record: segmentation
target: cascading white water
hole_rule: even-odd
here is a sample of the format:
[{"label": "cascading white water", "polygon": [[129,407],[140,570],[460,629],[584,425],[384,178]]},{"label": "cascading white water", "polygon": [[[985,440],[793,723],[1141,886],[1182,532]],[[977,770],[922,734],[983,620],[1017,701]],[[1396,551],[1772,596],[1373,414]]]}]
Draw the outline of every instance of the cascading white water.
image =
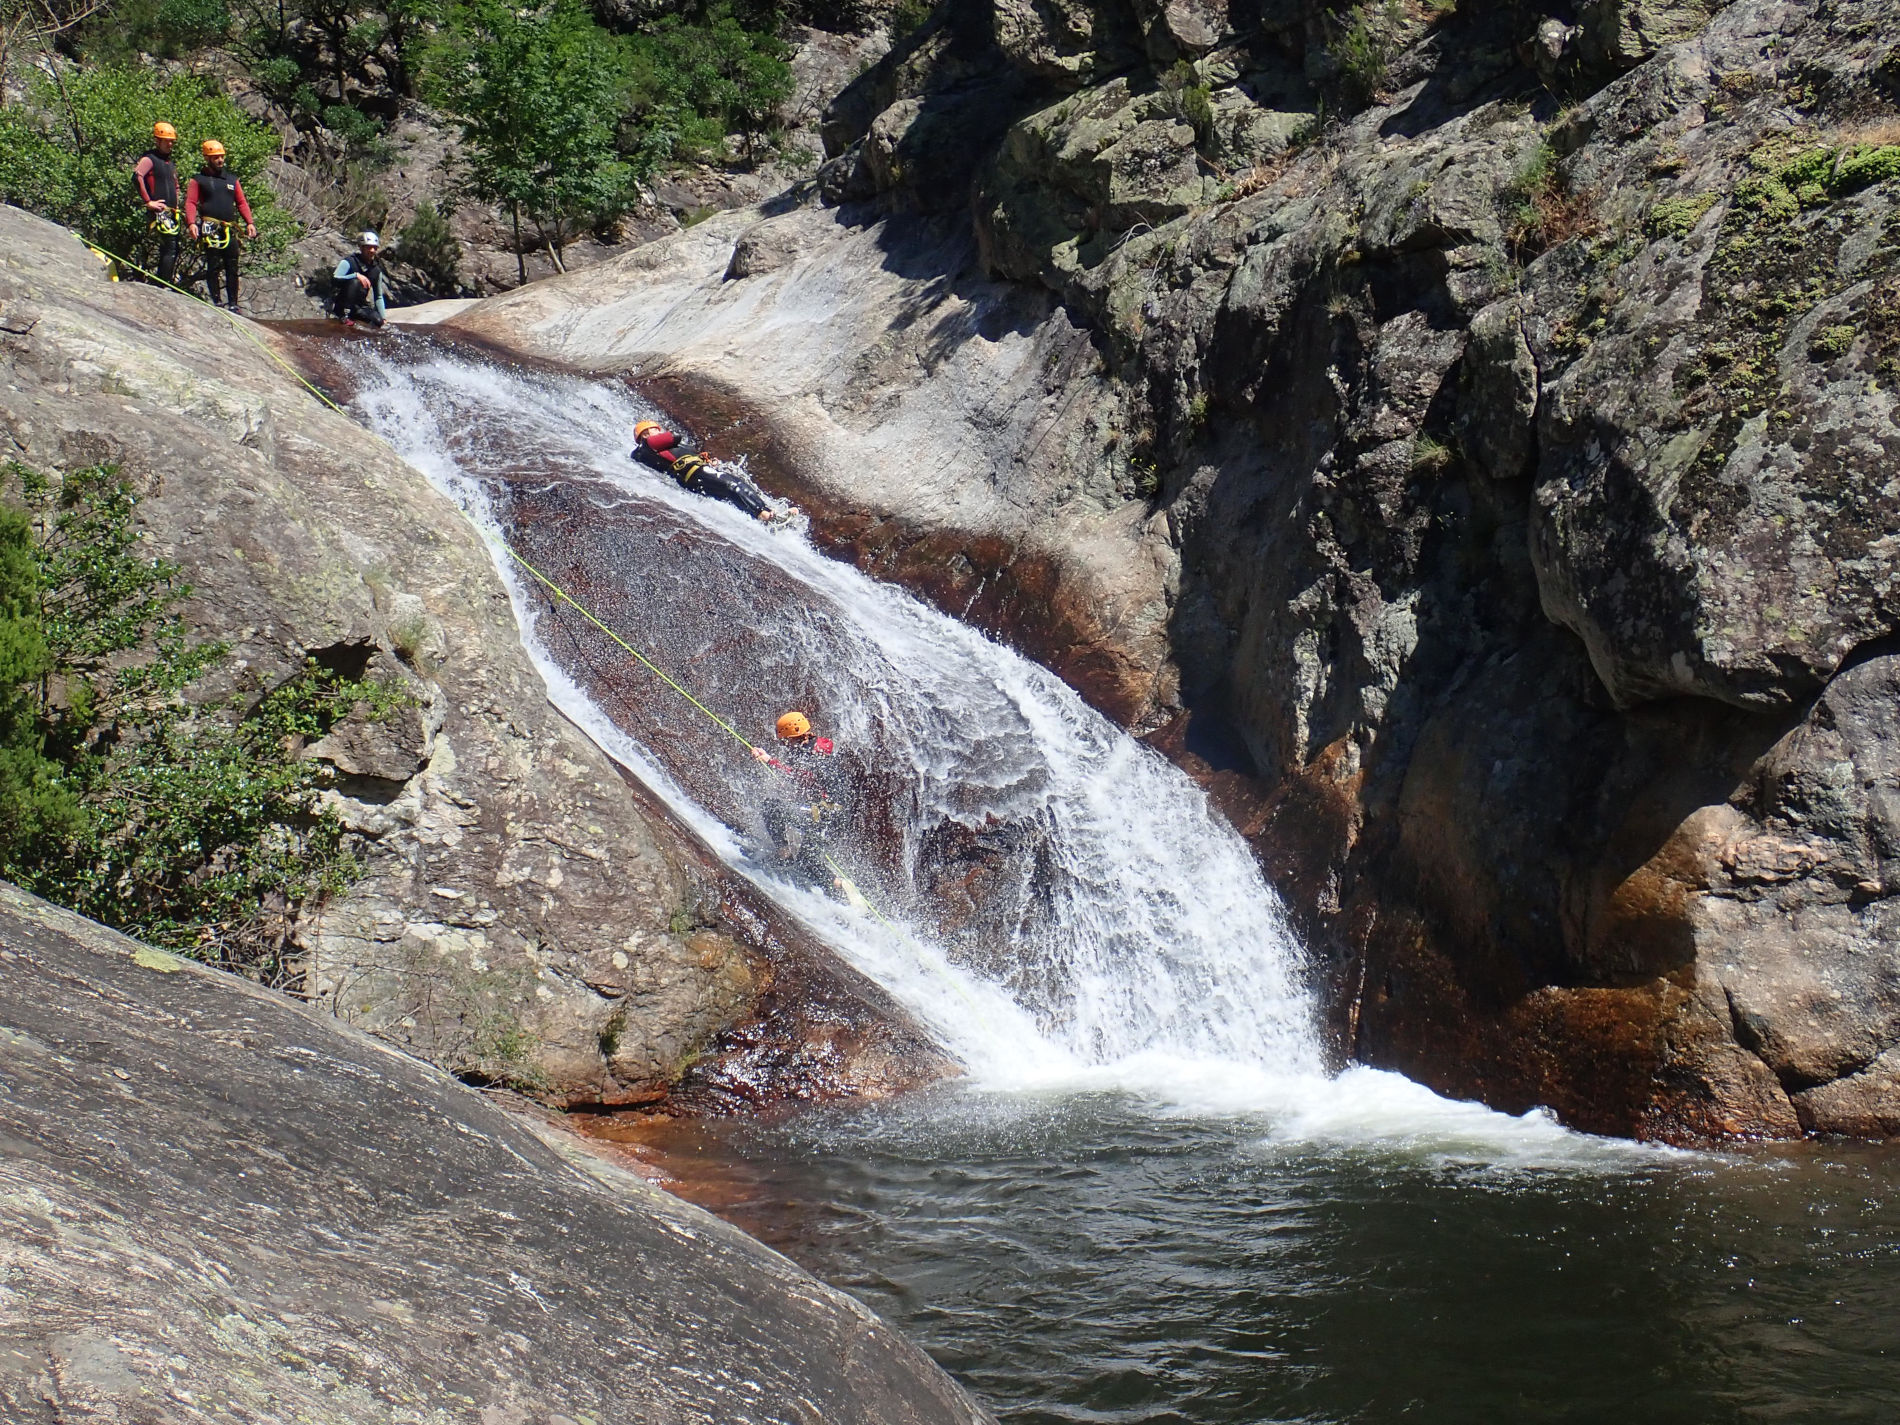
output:
[{"label": "cascading white water", "polygon": [[[550,648],[552,614],[498,547],[495,562],[514,593],[526,640],[558,705],[652,788],[733,865],[907,1006],[985,1083],[1001,1087],[1071,1084],[1129,1088],[1195,1109],[1269,1114],[1285,1137],[1333,1136],[1343,1119],[1364,1119],[1383,1138],[1417,1122],[1436,1139],[1465,1130],[1490,1139],[1485,1120],[1544,1141],[1559,1129],[1441,1100],[1397,1076],[1357,1068],[1338,1080],[1325,1077],[1295,943],[1252,855],[1186,776],[1096,713],[1055,676],[910,596],[817,552],[796,528],[771,529],[634,466],[626,454],[635,420],[656,414],[618,385],[504,367],[408,338],[392,350],[354,348],[358,414],[493,535],[503,534],[514,490],[570,483],[627,538],[625,566],[599,574],[639,586],[644,627],[617,630],[760,739],[787,688],[810,693],[839,746],[873,751],[900,845],[874,891],[895,927],[780,878],[750,852],[743,808],[757,795],[760,770],[723,743],[696,743],[688,760],[672,744],[705,733],[676,695],[655,693],[639,709],[650,726],[617,726]],[[988,914],[1005,922],[1006,951],[947,925],[920,867],[944,827],[977,833],[1009,827],[1015,879],[992,894]],[[726,681],[700,681],[737,656]]]}]

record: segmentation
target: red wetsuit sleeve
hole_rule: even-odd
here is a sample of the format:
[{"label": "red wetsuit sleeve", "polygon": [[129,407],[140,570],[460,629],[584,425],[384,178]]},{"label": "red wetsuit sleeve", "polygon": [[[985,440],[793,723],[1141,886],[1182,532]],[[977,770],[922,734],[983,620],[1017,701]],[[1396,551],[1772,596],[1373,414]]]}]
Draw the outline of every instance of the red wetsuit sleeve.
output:
[{"label": "red wetsuit sleeve", "polygon": [[237,207],[241,216],[248,226],[255,223],[240,181],[233,178],[233,188]]},{"label": "red wetsuit sleeve", "polygon": [[187,223],[195,225],[199,219],[199,212],[198,185],[195,177],[186,184],[186,195],[185,210]]},{"label": "red wetsuit sleeve", "polygon": [[143,201],[147,202],[156,201],[158,195],[152,190],[151,181],[153,170],[152,161],[148,155],[139,160],[134,171],[135,183]]},{"label": "red wetsuit sleeve", "polygon": [[678,437],[672,432],[663,430],[649,433],[644,439],[647,445],[657,453],[664,454],[673,450],[678,442]]}]

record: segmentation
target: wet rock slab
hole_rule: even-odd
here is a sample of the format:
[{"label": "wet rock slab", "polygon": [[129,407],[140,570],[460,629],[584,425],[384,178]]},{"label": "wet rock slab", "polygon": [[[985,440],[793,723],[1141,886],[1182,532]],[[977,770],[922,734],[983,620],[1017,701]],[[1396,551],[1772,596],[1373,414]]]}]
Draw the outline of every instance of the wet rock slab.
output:
[{"label": "wet rock slab", "polygon": [[929,1360],[858,1305],[737,1232],[594,1159],[564,1153],[445,1075],[281,997],[144,947],[0,884],[0,1418],[9,1421],[379,1421],[554,1425],[564,1422],[978,1422],[987,1418]]}]

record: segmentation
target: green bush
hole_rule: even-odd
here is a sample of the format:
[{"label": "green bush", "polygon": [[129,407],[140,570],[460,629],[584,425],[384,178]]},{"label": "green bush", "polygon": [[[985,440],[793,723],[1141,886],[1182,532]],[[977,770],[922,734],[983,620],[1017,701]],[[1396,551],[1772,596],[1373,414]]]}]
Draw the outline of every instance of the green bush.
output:
[{"label": "green bush", "polygon": [[0,199],[70,226],[113,254],[136,258],[151,219],[137,199],[131,176],[137,157],[151,145],[152,124],[161,119],[171,122],[180,133],[176,151],[181,187],[199,170],[198,144],[216,137],[226,145],[228,167],[241,178],[259,227],[258,255],[265,258],[283,249],[300,234],[294,222],[276,206],[274,195],[261,177],[264,161],[279,151],[276,131],[250,118],[201,79],[179,75],[161,82],[152,72],[126,65],[102,64],[69,70],[60,86],[36,71],[29,89],[29,103],[0,108]]},{"label": "green bush", "polygon": [[1390,63],[1396,52],[1399,33],[1404,21],[1404,12],[1398,0],[1362,0],[1345,13],[1329,12],[1334,35],[1327,49],[1339,70],[1341,94],[1353,108],[1361,107],[1375,99],[1387,84]]},{"label": "green bush", "polygon": [[652,30],[627,37],[628,89],[631,116],[641,125],[651,116],[671,125],[677,135],[673,148],[676,157],[716,161],[727,157],[727,136],[738,135],[748,156],[770,148],[779,131],[778,108],[794,91],[789,48],[773,31],[749,27],[729,5],[718,5],[697,23],[674,14],[661,20]]},{"label": "green bush", "polygon": [[447,218],[434,204],[425,202],[419,207],[411,221],[401,230],[392,253],[394,259],[418,269],[431,291],[440,296],[451,296],[459,289],[459,265],[462,250]]},{"label": "green bush", "polygon": [[134,521],[136,497],[109,465],[74,471],[55,482],[17,464],[3,472],[20,505],[0,505],[0,877],[143,939],[282,983],[287,936],[299,910],[340,889],[355,872],[340,823],[318,800],[332,773],[299,755],[304,745],[354,710],[381,717],[407,700],[388,686],[345,678],[314,664],[264,694],[191,703],[184,692],[227,658],[225,648],[189,640],[176,611],[188,592],[175,565],[141,556]]},{"label": "green bush", "polygon": [[888,19],[888,33],[890,41],[893,45],[922,27],[929,19],[934,10],[931,0],[896,0]]},{"label": "green bush", "polygon": [[1900,178],[1900,145],[1860,146],[1843,152],[1832,174],[1832,188],[1842,194],[1854,192],[1877,183]]},{"label": "green bush", "polygon": [[118,0],[83,28],[78,48],[92,62],[135,62],[142,54],[174,59],[218,44],[230,34],[233,19],[225,0]]},{"label": "green bush", "polygon": [[1197,143],[1205,144],[1213,138],[1214,120],[1210,89],[1201,79],[1194,65],[1184,60],[1179,61],[1160,77],[1160,86],[1172,99],[1176,116],[1195,129]]}]

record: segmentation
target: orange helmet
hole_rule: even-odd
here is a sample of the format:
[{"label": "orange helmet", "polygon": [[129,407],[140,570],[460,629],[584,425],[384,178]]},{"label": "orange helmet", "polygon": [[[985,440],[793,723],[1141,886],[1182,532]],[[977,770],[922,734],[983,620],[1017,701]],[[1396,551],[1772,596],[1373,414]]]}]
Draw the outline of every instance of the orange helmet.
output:
[{"label": "orange helmet", "polygon": [[212,157],[224,157],[226,153],[225,147],[219,140],[211,139],[202,142],[201,151],[204,157],[208,159]]},{"label": "orange helmet", "polygon": [[641,420],[636,423],[634,430],[636,438],[644,437],[647,433],[661,428],[658,422],[651,420]]},{"label": "orange helmet", "polygon": [[812,726],[806,714],[795,711],[788,711],[777,719],[775,729],[777,736],[782,739],[796,739],[809,735]]},{"label": "orange helmet", "polygon": [[155,140],[176,140],[177,132],[173,125],[164,121],[159,121],[153,125],[153,136]]}]

